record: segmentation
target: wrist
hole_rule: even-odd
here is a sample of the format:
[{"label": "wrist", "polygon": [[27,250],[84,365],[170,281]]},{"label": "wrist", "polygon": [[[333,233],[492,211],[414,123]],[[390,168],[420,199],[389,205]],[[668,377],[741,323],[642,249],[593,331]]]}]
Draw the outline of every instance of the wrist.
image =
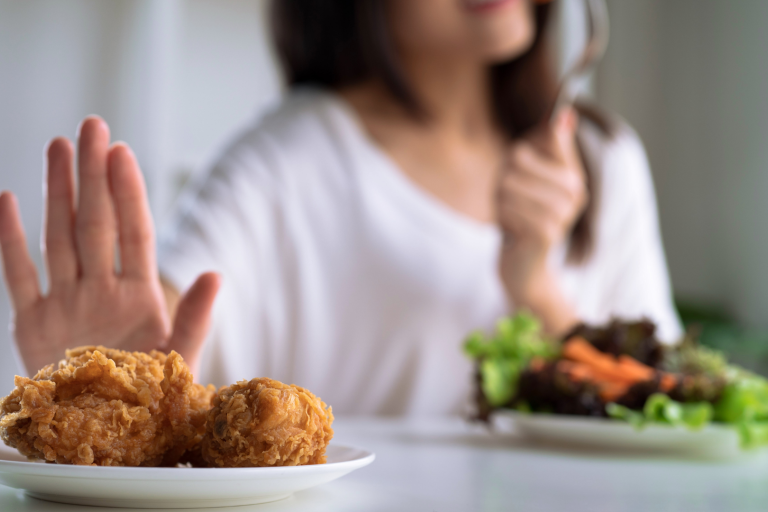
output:
[{"label": "wrist", "polygon": [[542,281],[536,291],[518,301],[513,303],[515,307],[529,310],[542,321],[545,332],[550,335],[557,337],[563,336],[579,323],[579,319],[570,303],[562,293],[555,283]]},{"label": "wrist", "polygon": [[537,309],[546,308],[546,306],[554,301],[559,291],[559,287],[554,277],[549,269],[537,266],[536,268],[531,268],[531,271],[525,280],[524,285],[517,287],[511,297],[510,297],[518,307],[526,307],[530,309]]},{"label": "wrist", "polygon": [[532,243],[523,243],[517,240],[504,244],[500,260],[500,272],[508,296],[513,304],[536,303],[542,300],[543,290],[547,290],[553,281],[548,261],[548,252],[541,245]]},{"label": "wrist", "polygon": [[526,309],[542,320],[545,331],[551,335],[558,336],[563,335],[579,323],[579,319],[570,303],[565,296],[556,275],[549,266],[546,259],[529,261],[525,268],[519,268],[515,275],[506,274],[504,282],[510,304],[516,309]]}]

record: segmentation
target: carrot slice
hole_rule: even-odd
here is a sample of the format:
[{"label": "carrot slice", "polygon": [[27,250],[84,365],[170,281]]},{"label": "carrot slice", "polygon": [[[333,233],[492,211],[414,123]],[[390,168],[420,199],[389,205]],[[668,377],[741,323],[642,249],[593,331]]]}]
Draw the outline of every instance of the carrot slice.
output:
[{"label": "carrot slice", "polygon": [[599,387],[599,395],[601,399],[605,402],[612,402],[618,400],[622,396],[627,393],[629,386],[624,384],[614,383],[602,383]]},{"label": "carrot slice", "polygon": [[653,379],[656,374],[654,369],[627,355],[621,355],[618,359],[608,354],[602,353],[582,337],[575,336],[569,339],[563,346],[563,356],[568,359],[591,366],[596,377],[605,380],[625,382],[632,384]]},{"label": "carrot slice", "polygon": [[557,364],[557,370],[569,376],[573,380],[577,382],[586,381],[595,381],[595,376],[591,367],[582,363],[578,363],[566,360],[560,360]]},{"label": "carrot slice", "polygon": [[646,365],[627,355],[621,355],[618,360],[618,364],[626,374],[631,375],[640,380],[649,380],[653,378],[655,373],[654,369]]},{"label": "carrot slice", "polygon": [[663,373],[661,376],[660,385],[660,389],[664,392],[668,392],[672,390],[677,384],[678,380],[677,376],[669,373]]},{"label": "carrot slice", "polygon": [[569,359],[590,365],[594,368],[607,376],[610,375],[615,379],[624,380],[630,380],[634,381],[638,380],[637,376],[628,375],[619,365],[614,357],[603,353],[596,349],[587,341],[580,337],[572,337],[563,347],[563,356]]}]

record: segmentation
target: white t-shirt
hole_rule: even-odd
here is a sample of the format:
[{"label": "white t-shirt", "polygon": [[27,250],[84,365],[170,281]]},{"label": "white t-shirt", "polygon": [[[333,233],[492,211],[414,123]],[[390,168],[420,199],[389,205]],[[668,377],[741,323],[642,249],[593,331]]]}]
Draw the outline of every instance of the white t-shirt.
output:
[{"label": "white t-shirt", "polygon": [[[501,237],[498,228],[461,215],[417,186],[368,138],[351,108],[333,93],[306,90],[290,94],[276,111],[250,125],[223,153],[211,171],[183,201],[174,224],[160,243],[160,274],[185,291],[202,271],[216,270],[223,275],[223,285],[215,306],[213,331],[204,349],[200,380],[221,385],[260,375],[309,388],[331,405],[336,413],[429,415],[465,411],[472,390],[472,366],[462,353],[461,343],[470,330],[490,330],[509,310],[497,271]],[[564,288],[582,319],[602,323],[614,315],[627,318],[650,317],[660,326],[662,337],[673,340],[681,331],[671,302],[667,273],[659,234],[653,186],[643,148],[629,128],[607,143],[595,128],[586,127],[580,135],[592,155],[599,155],[597,172],[601,185],[595,252],[589,262],[577,267],[564,264],[564,248],[553,258]]]}]

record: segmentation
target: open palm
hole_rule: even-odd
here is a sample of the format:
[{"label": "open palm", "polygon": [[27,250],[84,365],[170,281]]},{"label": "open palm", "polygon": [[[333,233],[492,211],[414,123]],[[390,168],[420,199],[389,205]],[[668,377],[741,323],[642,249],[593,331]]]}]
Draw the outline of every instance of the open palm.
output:
[{"label": "open palm", "polygon": [[[3,258],[3,268],[14,311],[13,326],[15,342],[29,374],[33,374],[42,367],[63,357],[65,349],[76,346],[98,344],[126,350],[176,350],[194,367],[209,324],[211,307],[219,286],[219,277],[212,273],[202,274],[181,301],[172,327],[165,303],[156,265],[154,231],[143,179],[138,164],[130,148],[123,144],[110,145],[108,126],[100,118],[90,117],[82,123],[78,139],[78,173],[79,191],[76,199],[72,144],[65,138],[54,139],[47,149],[47,187],[44,248],[50,286],[48,294],[42,296],[36,269],[29,255],[15,197],[9,191],[0,194],[0,246]],[[114,264],[119,250],[119,268]]]}]

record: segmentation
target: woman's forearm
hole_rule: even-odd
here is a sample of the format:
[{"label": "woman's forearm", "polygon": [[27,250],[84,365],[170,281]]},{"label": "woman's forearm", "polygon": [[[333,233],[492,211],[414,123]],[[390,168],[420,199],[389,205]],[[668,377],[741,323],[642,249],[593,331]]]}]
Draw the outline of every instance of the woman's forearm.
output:
[{"label": "woman's forearm", "polygon": [[572,305],[563,292],[561,285],[549,264],[548,250],[538,244],[517,241],[517,243],[509,242],[505,243],[500,260],[500,274],[510,304],[516,309],[526,309],[540,318],[547,333],[554,336],[563,336],[580,321]]},{"label": "woman's forearm", "polygon": [[579,323],[579,319],[573,307],[562,292],[561,288],[554,275],[548,271],[536,276],[532,276],[528,285],[529,291],[525,294],[520,294],[516,297],[510,297],[512,303],[518,308],[523,308],[527,309],[540,318],[544,325],[544,329],[548,334],[559,337],[564,335]]}]

